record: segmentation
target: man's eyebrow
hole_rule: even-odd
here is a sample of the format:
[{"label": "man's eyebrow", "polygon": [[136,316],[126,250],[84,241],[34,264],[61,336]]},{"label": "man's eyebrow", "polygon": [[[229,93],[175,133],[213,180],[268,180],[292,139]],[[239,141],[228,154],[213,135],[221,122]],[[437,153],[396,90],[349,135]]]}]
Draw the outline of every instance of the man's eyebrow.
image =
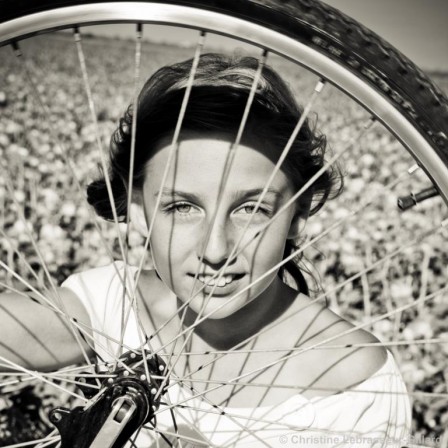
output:
[{"label": "man's eyebrow", "polygon": [[[200,199],[199,198],[196,194],[188,192],[185,192],[181,190],[174,190],[170,188],[166,187],[161,190],[161,196],[163,197],[167,197],[171,198],[176,197],[181,197],[185,199],[196,200]],[[153,196],[157,198],[160,193],[160,190],[159,190],[155,192]]]},{"label": "man's eyebrow", "polygon": [[[235,198],[240,200],[252,197],[256,197],[258,198],[263,193],[264,189],[260,188],[256,188],[254,189],[244,190],[236,192],[234,196],[235,196]],[[266,190],[266,195],[271,195],[275,196],[275,200],[279,199],[284,195],[280,191],[274,188],[271,187]]]}]

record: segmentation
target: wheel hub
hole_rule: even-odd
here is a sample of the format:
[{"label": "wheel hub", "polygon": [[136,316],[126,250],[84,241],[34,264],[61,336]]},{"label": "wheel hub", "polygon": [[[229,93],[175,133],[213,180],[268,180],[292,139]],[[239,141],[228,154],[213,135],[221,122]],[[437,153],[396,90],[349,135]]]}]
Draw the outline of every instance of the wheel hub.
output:
[{"label": "wheel hub", "polygon": [[[91,377],[79,377],[78,382],[84,383],[80,388],[86,398],[92,400],[86,407],[79,406],[71,410],[63,407],[56,408],[50,412],[50,420],[58,428],[61,438],[61,448],[120,448],[124,446],[135,431],[143,425],[153,419],[169,383],[165,377],[166,365],[160,357],[145,351],[144,353],[128,352],[121,357],[119,363],[108,365],[98,370],[110,374],[103,380],[99,392],[96,379]],[[147,370],[145,366],[146,359]]]}]

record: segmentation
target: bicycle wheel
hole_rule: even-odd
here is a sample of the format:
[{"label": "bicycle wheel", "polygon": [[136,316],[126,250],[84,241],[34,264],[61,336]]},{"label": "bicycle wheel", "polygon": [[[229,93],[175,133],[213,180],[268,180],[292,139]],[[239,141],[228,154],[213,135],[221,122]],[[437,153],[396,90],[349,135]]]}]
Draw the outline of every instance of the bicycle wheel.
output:
[{"label": "bicycle wheel", "polygon": [[[10,62],[18,72],[4,74],[3,131],[2,149],[8,165],[4,179],[2,201],[10,216],[3,215],[4,290],[33,289],[35,300],[39,290],[50,290],[75,269],[103,263],[105,257],[122,258],[139,267],[145,241],[117,225],[84,224],[90,213],[77,211],[78,202],[69,197],[63,209],[52,191],[69,183],[73,190],[86,181],[88,164],[104,163],[92,146],[102,146],[101,139],[110,132],[110,121],[119,118],[107,107],[96,112],[88,76],[93,74],[88,62],[98,57],[95,39],[80,40],[85,25],[105,23],[137,23],[135,66],[130,76],[139,84],[143,65],[140,43],[141,24],[177,26],[237,38],[264,50],[279,72],[290,72],[290,83],[301,92],[310,92],[310,104],[324,122],[320,125],[327,135],[334,135],[335,156],[331,160],[341,159],[348,170],[346,193],[309,222],[310,236],[301,246],[325,276],[322,281],[326,292],[316,291],[312,300],[330,299],[331,306],[355,321],[359,327],[371,328],[382,337],[384,347],[406,347],[407,351],[393,351],[402,364],[414,402],[414,436],[441,436],[447,391],[442,381],[445,344],[443,323],[445,283],[442,266],[445,260],[443,227],[448,193],[447,145],[448,102],[440,90],[414,65],[375,34],[331,8],[313,1],[279,2],[271,1],[183,1],[131,3],[92,3],[79,5],[75,2],[2,2],[0,42],[13,45],[20,59]],[[113,355],[118,341],[126,352],[131,348],[120,338],[104,335],[97,345],[96,378],[104,391],[110,378],[122,377],[127,370],[136,383],[131,387],[151,390],[170,385],[145,380],[162,367],[170,372],[170,384],[190,386],[193,397],[187,394],[172,402],[152,401],[156,413],[169,413],[170,425],[152,426],[144,434],[153,444],[230,446],[298,446],[292,435],[298,435],[304,424],[284,423],[285,439],[268,439],[269,428],[278,424],[278,418],[247,414],[242,420],[239,407],[227,407],[243,386],[268,389],[268,380],[260,380],[257,374],[283,364],[285,348],[279,346],[280,356],[265,355],[264,365],[246,373],[243,366],[257,351],[256,346],[230,348],[205,354],[180,344],[184,353],[178,354],[175,343],[162,345],[156,350],[164,364],[143,363],[144,370],[129,356],[123,361],[112,355],[112,372],[104,374],[105,354]],[[40,382],[83,401],[70,379],[75,371],[78,378],[75,382],[91,401],[86,379],[93,375],[70,368],[51,375],[39,374],[8,360],[8,352],[2,358],[2,364],[19,371],[21,382]],[[218,390],[223,381],[210,373],[220,360],[240,356],[241,372],[226,383],[230,389],[225,397],[210,399],[205,388]],[[409,191],[422,190],[429,184],[436,187],[422,196],[438,193],[441,197],[401,216],[395,209],[396,198]],[[219,417],[210,423],[205,441],[191,426],[200,428],[195,399],[199,397],[211,416],[225,412],[235,426],[229,435],[219,431]],[[52,40],[21,40],[35,35],[73,27],[81,29],[73,59],[67,59],[60,69],[54,66],[58,54],[69,54],[67,34],[56,33]],[[107,60],[102,68],[94,68],[94,90],[102,90],[97,77],[106,75],[125,91],[115,110],[122,110],[136,93],[112,72]],[[57,88],[54,96],[45,92],[61,73],[69,74],[80,65],[79,84],[67,82],[68,93]],[[48,421],[37,428],[31,426],[36,446],[58,446],[58,432],[44,436]],[[160,65],[169,57],[174,61],[187,56],[187,50],[173,49],[174,55],[153,54],[153,59],[161,58]],[[318,103],[322,80],[336,87],[325,102]],[[354,100],[346,124],[335,118],[347,107],[346,96]],[[188,374],[175,369],[175,365],[189,359],[195,366]],[[5,447],[26,440],[4,433]],[[63,176],[45,166],[45,161],[58,169],[67,164],[69,175]],[[23,77],[31,88],[28,93],[14,91]],[[354,230],[348,220],[363,213],[360,229]],[[385,128],[365,129],[371,115]],[[101,260],[90,260],[83,243],[94,249]],[[55,68],[49,79],[42,78],[42,66]],[[416,203],[423,194],[404,197],[403,203]],[[66,318],[85,341],[87,332]],[[198,325],[197,321],[178,332],[185,336]],[[380,156],[388,159],[388,168],[380,173]],[[113,396],[106,396],[104,413],[110,411]],[[74,235],[72,244],[61,243],[67,232]],[[97,226],[101,236],[85,243]],[[15,381],[9,377],[0,384],[4,390]],[[121,42],[118,49],[129,54],[129,44]],[[112,96],[113,89],[97,94],[104,99]],[[345,155],[345,149],[353,149],[351,141],[358,142],[353,154]],[[57,426],[64,417],[60,412],[52,421]],[[35,116],[41,112],[48,122],[39,123]],[[194,374],[208,369],[208,376],[195,378]],[[293,343],[286,357],[299,352]],[[121,70],[125,72],[130,60],[123,58]],[[369,208],[376,198],[381,201],[372,212]],[[102,240],[109,240],[108,248],[99,250]],[[55,311],[65,317],[66,312],[61,304]],[[62,266],[56,265],[55,258],[66,258]],[[40,404],[33,404],[27,414],[32,414]],[[32,95],[37,101],[37,109],[30,105]],[[428,353],[436,367],[427,366]],[[45,194],[40,197],[36,185],[42,186]],[[332,230],[333,242],[323,239]],[[130,309],[119,313],[127,320]],[[137,360],[142,350],[133,347]],[[67,117],[61,108],[66,105],[70,112]],[[148,334],[140,334],[142,347]],[[345,237],[346,245],[334,242]],[[375,152],[363,146],[376,145]],[[124,446],[123,438],[113,446]],[[78,105],[81,88],[85,94]],[[33,231],[39,234],[41,242],[37,242]],[[122,272],[124,284],[129,271]],[[202,36],[196,53],[201,52]],[[378,141],[386,146],[382,153]],[[79,133],[85,142],[76,141]],[[335,108],[326,110],[331,101]],[[201,355],[202,362],[193,363]],[[350,42],[342,41],[349,34]]]}]

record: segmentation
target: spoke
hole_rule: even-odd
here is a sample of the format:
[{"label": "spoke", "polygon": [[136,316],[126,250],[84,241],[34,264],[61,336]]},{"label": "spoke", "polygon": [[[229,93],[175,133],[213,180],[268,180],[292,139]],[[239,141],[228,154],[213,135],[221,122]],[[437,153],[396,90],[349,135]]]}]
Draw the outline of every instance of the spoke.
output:
[{"label": "spoke", "polygon": [[136,432],[132,439],[129,440],[129,442],[133,448],[138,448],[136,444],[136,441],[142,429],[142,426],[140,426],[138,430]]},{"label": "spoke", "polygon": [[[31,383],[36,380],[36,378],[30,377],[28,377],[24,378],[25,373],[18,374],[15,372],[9,372],[1,373],[0,371],[0,376],[15,377],[19,376],[19,378],[14,380],[6,381],[2,383],[0,383],[0,388],[22,384],[26,382]],[[2,363],[2,367],[10,367],[3,364]]]},{"label": "spoke", "polygon": [[[117,375],[113,373],[109,373],[111,364],[104,362],[98,362],[96,365],[101,372],[92,374],[84,372],[86,366],[84,365],[67,368],[58,370],[57,372],[53,372],[52,374],[59,375],[67,375],[67,377],[74,376],[90,378],[116,378]],[[126,370],[131,374],[136,373],[126,364],[124,364],[122,360],[119,360],[119,364],[122,368]],[[159,376],[152,375],[155,378],[159,378]],[[76,371],[78,373],[72,373]]]},{"label": "spoke", "polygon": [[[217,405],[224,408],[229,405],[230,400],[234,393],[237,386],[236,384],[232,384],[232,389],[229,394],[227,398]],[[250,353],[248,353],[245,358],[239,370],[239,374],[237,375],[242,375],[249,359],[250,355]],[[217,420],[214,428],[212,432],[214,433],[214,432],[218,430],[220,421],[222,417],[221,415]],[[211,366],[210,372],[207,380],[211,380],[211,375],[215,365],[214,362]],[[252,343],[252,348],[255,343],[256,343],[257,339],[255,338]],[[251,418],[252,416],[252,412],[250,416]],[[255,412],[255,408],[254,406],[254,410]]]},{"label": "spoke", "polygon": [[[234,379],[230,380],[224,379],[218,379],[212,380],[188,378],[189,382],[203,385],[214,384],[218,385],[221,387],[230,385],[259,388],[264,388],[287,389],[293,391],[300,391],[307,390],[329,392],[333,392],[333,394],[342,392],[359,393],[361,394],[368,393],[387,395],[406,396],[411,395],[416,397],[443,398],[448,398],[448,392],[426,392],[422,391],[404,392],[373,390],[361,389],[363,390],[355,389],[358,385],[358,384],[343,389],[334,387],[313,386],[280,384],[274,383],[275,382],[264,383],[249,381],[242,381]],[[209,390],[205,390],[199,393],[193,397],[195,398],[202,397],[211,391]],[[177,378],[175,382],[177,384],[183,385],[184,378]],[[318,398],[326,398],[326,396]]]},{"label": "spoke", "polygon": [[[178,433],[174,433],[170,431],[166,430],[160,430],[152,426],[145,425],[144,428],[152,431],[161,435],[166,436],[172,437],[176,439],[180,438],[181,439],[187,442],[190,442],[199,444],[199,447],[204,446],[204,440],[196,439],[195,438],[184,435]],[[207,441],[207,446],[218,448],[216,445],[211,444],[211,442]],[[171,440],[169,443],[172,444]]]},{"label": "spoke", "polygon": [[[92,336],[91,336],[89,332],[83,329],[78,326],[78,329],[83,333],[84,337],[91,338],[95,345],[96,345],[109,355],[116,366],[119,365],[130,373],[134,373],[132,369],[115,355],[115,354],[110,352],[107,347],[100,343]],[[103,335],[103,333],[96,330],[92,329],[93,332],[98,333]],[[97,358],[102,359],[100,355],[97,352]],[[108,338],[112,341],[117,343],[119,341]],[[96,365],[98,366],[99,364],[97,361]],[[82,325],[86,326],[83,323]],[[134,349],[129,349],[132,350]]]},{"label": "spoke", "polygon": [[[133,289],[133,296],[135,296],[139,280],[148,249],[151,236],[157,214],[160,204],[164,187],[166,183],[169,171],[172,165],[172,159],[177,151],[177,147],[180,134],[188,103],[199,62],[200,57],[205,41],[206,34],[201,31],[194,55],[190,72],[181,107],[172,140],[168,157],[163,174],[160,188],[155,205],[155,210],[150,223],[147,237],[146,238],[143,254],[135,278],[135,285]],[[152,335],[149,340],[153,337]]]},{"label": "spoke", "polygon": [[1,235],[3,239],[7,241],[11,248],[13,248],[13,252],[18,256],[20,260],[24,265],[27,269],[30,274],[35,278],[37,282],[44,290],[48,291],[47,287],[35,271],[28,262],[21,251],[18,250],[10,237],[0,228],[0,235]]},{"label": "spoke", "polygon": [[[135,297],[137,291],[139,280],[147,254],[151,236],[157,214],[160,204],[164,187],[172,164],[172,160],[177,150],[178,141],[186,111],[194,80],[198,66],[201,53],[205,42],[206,34],[201,31],[193,59],[188,81],[186,87],[178,118],[174,132],[167,161],[165,167],[162,179],[159,193],[157,197],[154,214],[151,220],[149,227],[148,234],[146,238],[143,253],[135,278],[135,283],[132,296]],[[149,343],[153,336],[146,338],[145,343]],[[149,379],[149,371],[146,365],[145,368]],[[134,118],[132,123],[136,123],[136,118]]]},{"label": "spoke", "polygon": [[[230,150],[224,168],[218,196],[216,203],[220,203],[225,190],[234,160],[238,152],[241,140],[253,102],[258,85],[261,77],[262,71],[267,59],[268,53],[264,50],[262,57],[259,61],[249,93],[242,119],[235,140],[230,147]],[[198,263],[190,294],[190,298],[193,296],[194,290],[197,283],[202,264],[212,231],[215,224],[218,212],[218,207],[216,207],[213,214],[211,221],[208,227],[204,245]],[[187,308],[184,309],[181,320],[180,319],[179,331],[181,331],[186,314]],[[199,317],[205,309],[206,303],[205,303],[198,314]],[[216,289],[214,287],[212,292]]]},{"label": "spoke", "polygon": [[[118,363],[132,374],[132,370],[125,364],[113,353],[90,334],[89,332],[103,337],[124,349],[137,353],[138,351],[143,352],[146,342],[140,338],[140,347],[135,348],[122,343],[117,339],[102,331],[88,325],[82,322],[76,321],[76,325],[78,329],[82,332],[84,336],[92,340],[94,344],[100,348],[106,353],[110,356],[111,360],[115,363],[115,367]],[[146,363],[146,359],[143,355],[143,359],[142,363]],[[94,348],[95,351],[98,358],[101,358]],[[122,281],[121,276],[119,281]],[[80,329],[80,326],[85,327]],[[121,275],[118,271],[119,277]]]},{"label": "spoke", "polygon": [[[232,420],[236,424],[241,427],[243,431],[248,433],[256,438],[265,445],[270,446],[254,433],[256,432],[251,430],[248,427],[237,421],[238,418],[247,422],[251,421],[257,423],[266,423],[270,425],[279,425],[281,428],[298,430],[303,429],[307,429],[308,427],[290,424],[276,420],[269,420],[237,413],[239,408],[233,408],[237,411],[227,412],[215,408],[207,409],[183,404],[195,398],[199,397],[204,398],[202,394],[199,394],[185,399],[172,406],[193,410],[207,414],[214,414],[227,417]],[[156,412],[159,413],[166,410],[168,408],[163,408]],[[258,428],[255,430],[258,432]]]},{"label": "spoke", "polygon": [[[316,347],[315,350],[326,350],[346,348],[359,348],[375,346],[391,346],[410,345],[433,344],[439,344],[448,343],[448,339],[442,338],[432,338],[430,339],[404,340],[381,342],[373,342],[358,344],[342,344],[328,345],[321,347]],[[181,355],[186,356],[202,356],[212,354],[216,355],[221,354],[229,355],[236,354],[249,353],[247,354],[257,353],[286,352],[292,350],[299,350],[299,347],[294,347],[292,348],[284,348],[250,349],[241,349],[237,351],[231,350],[215,350],[198,352],[188,351],[181,352]]]},{"label": "spoke", "polygon": [[[90,389],[100,390],[101,388],[100,386],[92,385],[85,382],[68,379],[65,375],[49,374],[47,374],[41,373],[42,377],[53,378],[60,380],[62,380],[67,383],[74,384],[83,387],[92,388]],[[93,378],[97,378],[95,375]]]},{"label": "spoke", "polygon": [[[172,417],[172,418],[176,432],[177,435],[178,433],[178,429],[174,411],[177,406],[172,404],[168,396],[167,397],[167,402],[170,407],[169,410]],[[199,426],[199,423],[194,424],[194,422],[187,419],[182,413],[178,412],[177,416],[181,418],[189,427],[196,428]],[[211,444],[212,443],[207,441],[207,446],[216,446]],[[202,441],[198,440],[198,442],[204,443],[204,441]],[[166,436],[166,432],[164,432],[165,434]]]},{"label": "spoke", "polygon": [[[76,27],[74,33],[75,44],[77,49],[78,58],[82,74],[83,83],[86,94],[92,121],[95,128],[95,137],[100,158],[101,166],[102,166],[114,223],[116,228],[121,254],[124,261],[124,278],[122,282],[123,288],[123,296],[129,297],[127,293],[127,283],[126,279],[130,277],[129,272],[129,267],[126,262],[127,258],[127,253],[119,227],[119,222],[109,174],[101,140],[94,102],[87,69],[85,57],[82,46],[81,35]],[[141,29],[138,25],[137,30],[137,37],[135,57],[136,61],[135,66],[135,91],[138,81],[140,68],[141,46]],[[142,334],[146,334],[138,318],[138,312],[136,312],[136,319],[138,326],[137,332],[143,346]],[[136,293],[135,288],[128,288],[132,295],[129,299],[131,309],[136,302]],[[136,123],[132,130],[133,147],[131,153],[134,154],[135,150],[135,141]],[[149,372],[147,365],[145,356],[143,356],[145,368],[148,378]],[[125,329],[123,325],[120,340],[122,341]],[[123,310],[122,317],[122,324],[124,324],[125,318]],[[119,354],[122,349],[122,342],[119,346]],[[135,99],[136,93],[134,96],[134,105],[138,99]],[[138,273],[137,275],[136,283],[138,283]],[[132,194],[131,187],[129,187],[130,193]],[[144,347],[141,352],[144,353]],[[123,299],[123,307],[125,306]],[[147,337],[144,341],[147,342]],[[131,155],[132,159],[135,157]]]},{"label": "spoke", "polygon": [[23,372],[27,373],[29,375],[54,387],[83,401],[84,402],[89,402],[84,397],[75,393],[56,384],[46,379],[43,375],[38,372],[30,370],[18,365],[7,359],[1,356],[0,357],[0,361],[2,361],[14,369]]},{"label": "spoke", "polygon": [[60,441],[60,437],[58,433],[58,430],[54,429],[47,435],[48,441],[42,442],[37,445],[36,444],[36,448],[44,448],[55,443],[56,442],[58,442],[58,444],[55,448],[59,448],[61,443]]},{"label": "spoke", "polygon": [[109,199],[113,216],[113,221],[116,228],[120,249],[123,259],[125,259],[125,253],[123,241],[119,226],[119,222],[114,198],[110,179],[109,172],[105,158],[102,141],[101,140],[97,117],[88,73],[87,68],[86,61],[83,49],[81,36],[78,28],[74,28],[74,34],[75,46],[76,46],[79,64],[81,71],[84,89],[87,97],[87,102],[95,132],[95,139],[100,161],[103,171]]},{"label": "spoke", "polygon": [[[47,437],[33,441],[23,442],[11,445],[7,445],[7,447],[5,448],[21,448],[34,446],[35,448],[47,446],[50,443],[54,443],[60,440],[60,436],[48,436]],[[36,443],[40,445],[35,445]],[[44,445],[41,444],[44,443]]]},{"label": "spoke", "polygon": [[[142,24],[137,24],[136,28],[135,45],[134,81],[133,110],[133,117],[131,125],[130,169],[129,170],[127,203],[126,224],[126,235],[125,256],[124,261],[126,262],[128,258],[130,223],[130,214],[129,212],[132,200],[135,157],[135,152],[138,111],[138,89],[140,77],[141,51],[142,31]],[[136,319],[140,321],[138,314],[138,308],[136,305],[136,294],[132,295],[131,304],[125,318],[125,302],[126,288],[123,288],[122,307],[122,328],[119,348],[123,346],[124,333],[127,326],[131,310],[133,308],[136,315]],[[142,348],[142,355],[144,360],[145,372],[149,379],[149,372],[144,351]],[[127,270],[124,271],[124,283],[127,284],[126,281]],[[143,342],[140,331],[138,332],[141,344]]]},{"label": "spoke", "polygon": [[[94,378],[103,379],[116,378],[117,375],[97,374],[86,374],[82,373],[76,374],[65,374],[64,372],[52,373],[40,373],[43,377],[51,378],[56,378],[67,382],[79,384],[83,386],[87,384],[79,381],[78,382],[68,379],[72,377],[79,378]],[[0,384],[0,388],[8,386],[36,380],[36,378],[28,375],[28,373],[20,372],[0,372],[0,377],[15,378],[4,382]],[[10,366],[6,364],[0,363],[0,367],[9,368]],[[96,386],[92,385],[87,385],[87,387],[91,387],[96,389],[100,389]],[[87,368],[84,365],[83,369]]]},{"label": "spoke", "polygon": [[[181,442],[179,437],[178,436],[178,428],[177,421],[175,417],[173,409],[171,407],[170,412],[174,428],[177,435],[176,439],[181,446]],[[170,405],[171,404],[168,396],[167,399],[168,397],[167,401]]]},{"label": "spoke", "polygon": [[[100,374],[102,373],[94,374],[79,373],[77,374],[71,374],[58,371],[58,376],[61,377],[66,378],[74,376],[74,377],[85,378],[102,378],[107,379],[112,378],[116,378],[117,375],[113,374]],[[50,377],[54,374],[49,374]],[[60,374],[63,373],[63,375]]]},{"label": "spoke", "polygon": [[[242,430],[250,434],[260,442],[267,446],[270,446],[262,439],[253,431],[243,425],[239,423],[235,416],[231,413],[224,411],[224,409],[221,405],[217,405],[203,395],[202,399],[220,413],[220,416],[225,415],[234,423],[241,427]],[[197,394],[198,393],[191,385],[190,389],[193,393]],[[243,417],[248,420],[248,417]],[[261,420],[256,419],[259,421]]]},{"label": "spoke", "polygon": [[157,214],[161,201],[163,191],[172,162],[173,157],[177,151],[178,141],[181,129],[193,84],[203,47],[205,43],[206,33],[201,31],[193,59],[190,73],[178,118],[174,132],[167,161],[165,167],[158,196],[156,202],[153,216],[150,223],[144,247],[144,252],[137,271],[135,283],[137,285],[141,274],[148,249],[151,236]]},{"label": "spoke", "polygon": [[[439,227],[426,232],[425,235],[424,235],[410,243],[409,245],[401,248],[396,251],[383,259],[378,261],[378,262],[366,269],[365,271],[372,269],[377,265],[383,262],[387,257],[387,259],[395,255],[408,247],[409,247],[415,244],[420,241],[428,235],[432,234],[436,229],[437,231],[441,229],[441,227]],[[335,290],[339,289],[344,286],[344,284],[354,280],[354,278],[359,277],[360,273],[356,274],[350,278],[343,284],[338,285],[335,289]],[[235,348],[228,351],[225,351],[224,354],[227,354],[232,352]],[[321,298],[319,296],[317,300]],[[384,343],[385,346],[388,343]],[[290,315],[288,318],[291,317]],[[325,294],[322,295],[325,296]],[[330,293],[325,293],[328,294]],[[422,343],[424,342],[423,340]]]},{"label": "spoke", "polygon": [[[206,398],[203,393],[199,393],[197,396],[201,396],[203,400],[209,404],[213,408],[221,415],[227,415],[227,417],[233,421],[236,425],[250,433],[251,435],[264,445],[269,446],[259,437],[252,431],[244,427],[241,423],[236,420],[234,416],[229,414],[225,412],[223,408],[221,408]],[[166,409],[170,409],[194,398],[196,398],[196,395],[187,399],[176,403],[175,405],[168,405],[166,408],[160,409],[154,413],[155,416],[159,413]],[[191,386],[188,388],[194,393],[196,393],[195,389]]]}]

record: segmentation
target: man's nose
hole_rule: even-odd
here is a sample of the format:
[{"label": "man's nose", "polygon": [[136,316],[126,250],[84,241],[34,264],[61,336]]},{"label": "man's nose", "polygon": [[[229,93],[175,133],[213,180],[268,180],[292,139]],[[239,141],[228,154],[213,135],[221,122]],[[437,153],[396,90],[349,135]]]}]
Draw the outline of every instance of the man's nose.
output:
[{"label": "man's nose", "polygon": [[[212,265],[219,265],[224,263],[228,258],[231,252],[233,239],[231,235],[231,230],[227,224],[217,220],[212,224],[208,224],[208,228],[204,229],[203,239],[202,244],[199,245],[198,249],[198,258],[203,257],[203,262]],[[213,227],[210,229],[210,225]]]}]

